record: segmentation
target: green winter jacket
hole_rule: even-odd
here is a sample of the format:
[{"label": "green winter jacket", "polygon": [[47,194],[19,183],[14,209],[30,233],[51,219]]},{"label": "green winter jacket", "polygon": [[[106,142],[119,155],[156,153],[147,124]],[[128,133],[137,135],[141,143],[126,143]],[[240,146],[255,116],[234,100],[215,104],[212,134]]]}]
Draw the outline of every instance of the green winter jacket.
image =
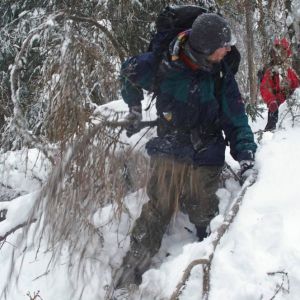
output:
[{"label": "green winter jacket", "polygon": [[143,90],[153,91],[153,85],[157,94],[156,103],[157,112],[161,125],[168,130],[158,130],[158,136],[150,140],[146,147],[149,155],[156,155],[165,156],[196,165],[223,165],[225,157],[225,146],[229,144],[231,154],[236,161],[252,160],[257,147],[255,143],[252,131],[249,125],[243,102],[235,78],[224,62],[216,65],[211,72],[201,70],[193,71],[186,64],[179,60],[175,62],[164,59],[157,72],[155,56],[150,51],[143,54],[130,58],[122,65],[121,74],[121,91],[124,101],[130,106],[140,105],[143,98]]}]

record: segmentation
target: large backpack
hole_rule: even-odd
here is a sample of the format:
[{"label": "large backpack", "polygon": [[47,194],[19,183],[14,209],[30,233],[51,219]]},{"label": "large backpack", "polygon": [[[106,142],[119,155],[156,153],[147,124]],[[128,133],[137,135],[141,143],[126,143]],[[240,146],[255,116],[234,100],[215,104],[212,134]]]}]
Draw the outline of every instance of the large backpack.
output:
[{"label": "large backpack", "polygon": [[[174,6],[167,6],[158,16],[156,22],[156,33],[154,34],[149,46],[148,51],[154,53],[157,59],[158,63],[166,52],[171,42],[179,33],[183,31],[191,28],[194,21],[198,16],[204,13],[211,12],[206,8],[194,5],[176,5]],[[230,52],[226,55],[224,59],[234,75],[238,71],[240,60],[240,53],[234,45]]]}]

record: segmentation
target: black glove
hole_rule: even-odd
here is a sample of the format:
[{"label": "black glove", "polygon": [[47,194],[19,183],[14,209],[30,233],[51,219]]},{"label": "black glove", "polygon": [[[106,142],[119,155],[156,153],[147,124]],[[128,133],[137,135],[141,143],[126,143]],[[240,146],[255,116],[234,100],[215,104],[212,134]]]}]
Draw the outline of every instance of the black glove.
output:
[{"label": "black glove", "polygon": [[252,160],[243,160],[239,162],[240,166],[240,175],[242,179],[243,182],[245,182],[247,178],[253,175],[255,175],[257,174],[257,170],[254,169],[254,161]]},{"label": "black glove", "polygon": [[140,106],[131,106],[133,107],[129,107],[129,113],[126,115],[125,120],[128,121],[128,125],[124,128],[126,128],[126,133],[127,137],[131,137],[134,134],[140,131],[140,127],[142,119],[142,107]]}]

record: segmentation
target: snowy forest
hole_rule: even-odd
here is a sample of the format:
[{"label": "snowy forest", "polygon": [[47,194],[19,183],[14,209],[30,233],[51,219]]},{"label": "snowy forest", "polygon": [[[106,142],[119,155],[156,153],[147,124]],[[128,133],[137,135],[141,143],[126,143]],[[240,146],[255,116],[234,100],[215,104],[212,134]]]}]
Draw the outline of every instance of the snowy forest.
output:
[{"label": "snowy forest", "polygon": [[[128,57],[146,52],[156,29],[155,22],[159,13],[168,5],[200,5],[225,17],[231,25],[241,57],[240,69],[235,76],[243,99],[251,128],[258,146],[255,163],[258,174],[255,182],[239,183],[239,165],[226,148],[226,164],[223,170],[217,195],[219,199],[219,214],[211,222],[211,234],[201,242],[197,240],[195,227],[184,212],[178,212],[173,218],[165,234],[159,251],[152,259],[150,270],[144,273],[138,290],[128,299],[187,300],[298,300],[300,296],[300,224],[299,183],[300,157],[300,88],[296,89],[280,107],[277,130],[263,131],[267,121],[268,110],[261,97],[259,73],[268,62],[270,50],[275,38],[286,38],[290,43],[292,51],[291,66],[300,77],[300,0],[221,0],[217,1],[113,0],[0,0],[0,171],[0,300],[107,300],[112,299],[112,279],[129,247],[131,229],[148,199],[145,188],[149,173],[149,158],[144,145],[156,132],[154,127],[146,127],[128,139],[124,127],[124,118],[129,109],[122,99],[119,78],[121,65]],[[144,121],[152,121],[157,117],[151,94],[144,92],[145,99],[142,104]]]}]

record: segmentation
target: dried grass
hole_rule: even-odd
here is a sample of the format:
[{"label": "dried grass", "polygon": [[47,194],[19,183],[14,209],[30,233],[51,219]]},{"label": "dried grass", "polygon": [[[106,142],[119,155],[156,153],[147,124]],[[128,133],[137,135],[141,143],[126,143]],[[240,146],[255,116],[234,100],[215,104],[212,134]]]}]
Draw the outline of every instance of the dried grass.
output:
[{"label": "dried grass", "polygon": [[[94,214],[109,204],[113,205],[116,217],[120,216],[123,208],[123,201],[125,196],[129,191],[145,186],[147,170],[146,158],[142,154],[134,153],[133,149],[119,142],[121,131],[105,126],[98,125],[82,136],[71,146],[67,149],[61,161],[54,169],[35,207],[35,213],[42,210],[42,217],[40,221],[43,229],[42,234],[47,233],[49,247],[53,252],[53,256],[58,258],[66,244],[70,255],[70,263],[79,253],[80,258],[79,265],[84,263],[85,254],[89,251],[89,256],[100,249],[103,244],[103,236],[101,230],[92,223]],[[134,169],[129,165],[133,159],[135,163]],[[98,250],[93,249],[96,241]]]}]

